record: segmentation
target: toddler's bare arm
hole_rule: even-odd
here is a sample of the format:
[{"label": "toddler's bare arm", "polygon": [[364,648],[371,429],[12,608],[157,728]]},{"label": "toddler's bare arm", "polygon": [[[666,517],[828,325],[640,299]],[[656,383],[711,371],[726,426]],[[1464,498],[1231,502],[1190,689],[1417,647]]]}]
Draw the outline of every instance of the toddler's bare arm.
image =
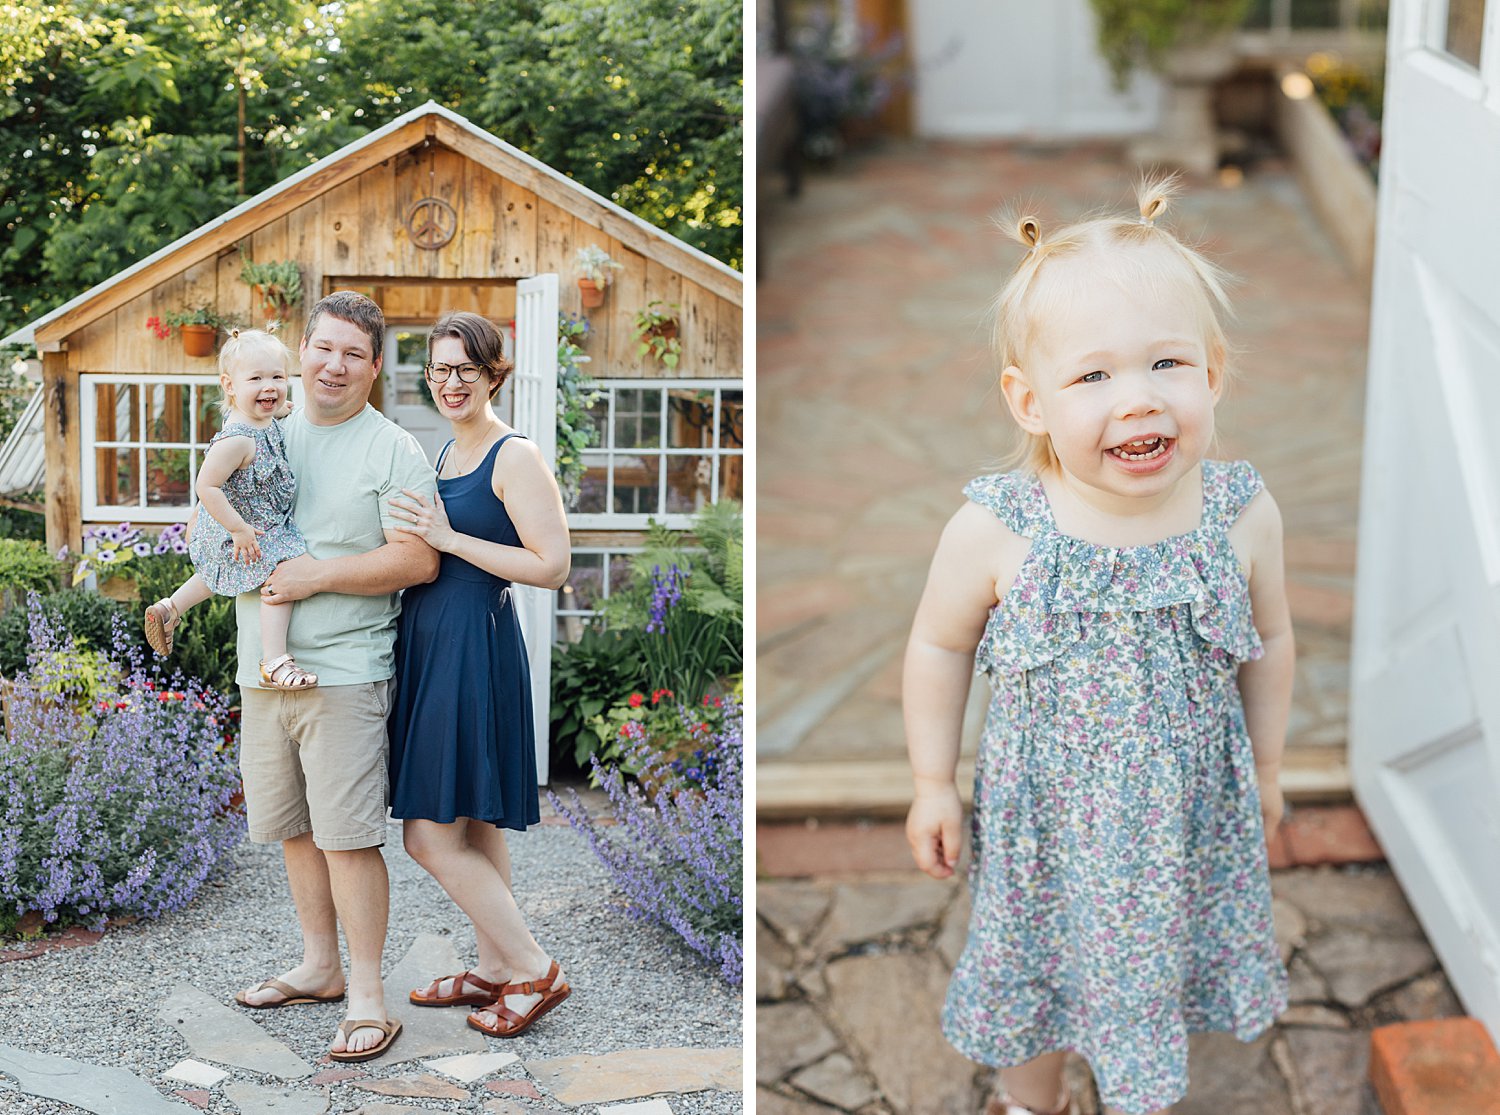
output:
[{"label": "toddler's bare arm", "polygon": [[1268,492],[1263,492],[1250,502],[1236,529],[1243,528],[1249,544],[1250,562],[1249,584],[1254,623],[1265,651],[1262,658],[1241,664],[1238,677],[1258,775],[1268,835],[1280,821],[1282,808],[1278,781],[1289,716],[1295,660],[1295,642],[1285,587],[1282,523],[1278,507]]}]

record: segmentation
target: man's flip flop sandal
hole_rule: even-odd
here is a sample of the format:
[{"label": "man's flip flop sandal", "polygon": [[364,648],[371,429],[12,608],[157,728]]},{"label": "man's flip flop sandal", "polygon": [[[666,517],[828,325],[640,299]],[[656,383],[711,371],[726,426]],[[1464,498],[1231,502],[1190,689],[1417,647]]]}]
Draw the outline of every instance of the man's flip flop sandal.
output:
[{"label": "man's flip flop sandal", "polygon": [[387,1051],[402,1031],[402,1023],[398,1020],[388,1020],[384,1022],[374,1020],[346,1019],[338,1028],[347,1044],[354,1032],[362,1028],[380,1029],[385,1036],[376,1046],[366,1050],[354,1052],[346,1051],[338,1052],[330,1050],[328,1055],[331,1060],[344,1063],[363,1062],[379,1057]]},{"label": "man's flip flop sandal", "polygon": [[256,1003],[247,1000],[245,990],[235,994],[235,1001],[241,1005],[250,1009],[275,1009],[294,1005],[339,1002],[345,998],[345,993],[341,991],[335,995],[318,995],[297,989],[277,979],[267,979],[248,992],[253,993],[269,988],[278,991],[284,998],[272,1002]]}]

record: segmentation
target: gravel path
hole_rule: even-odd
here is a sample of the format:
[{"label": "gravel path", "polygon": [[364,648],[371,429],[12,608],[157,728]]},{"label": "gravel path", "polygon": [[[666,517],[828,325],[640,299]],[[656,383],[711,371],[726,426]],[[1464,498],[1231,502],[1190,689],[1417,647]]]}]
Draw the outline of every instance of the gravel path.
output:
[{"label": "gravel path", "polygon": [[[179,985],[189,984],[227,1004],[236,990],[291,966],[300,954],[299,936],[278,847],[245,844],[234,855],[235,870],[204,890],[188,908],[165,918],[112,930],[95,946],[52,951],[31,960],[0,964],[0,1042],[128,1069],[169,1095],[177,1086],[159,1075],[190,1054],[179,1034],[157,1019],[157,1005]],[[535,936],[561,961],[575,990],[569,1001],[522,1037],[504,1042],[487,1038],[490,1049],[517,1053],[523,1061],[630,1049],[684,1046],[716,1048],[741,1045],[742,998],[674,936],[657,927],[633,921],[582,837],[567,826],[553,824],[510,836],[516,894]],[[431,878],[402,851],[399,826],[393,823],[385,854],[391,877],[392,913],[384,961],[389,972],[421,932],[448,935],[465,963],[475,959],[473,933],[462,914]],[[253,1017],[271,1034],[314,1065],[321,1059],[342,1012],[342,1004],[260,1012]],[[433,1110],[481,1113],[485,1092],[476,1084],[467,1102],[430,1100],[395,1101],[335,1084],[329,1113],[351,1112],[368,1102],[408,1102]],[[676,1115],[727,1115],[743,1110],[740,1093],[702,1092],[667,1097]],[[0,1077],[2,1115],[70,1115],[79,1109],[17,1093]],[[221,1094],[225,1081],[215,1089],[209,1115],[234,1115],[238,1108]],[[374,1076],[408,1075],[427,1071],[417,1062],[374,1069]],[[243,1070],[232,1070],[230,1079],[272,1081]],[[501,1071],[501,1077],[526,1078],[519,1063]],[[588,1115],[597,1109],[588,1105],[569,1110]],[[408,990],[387,987],[388,1000]]]}]

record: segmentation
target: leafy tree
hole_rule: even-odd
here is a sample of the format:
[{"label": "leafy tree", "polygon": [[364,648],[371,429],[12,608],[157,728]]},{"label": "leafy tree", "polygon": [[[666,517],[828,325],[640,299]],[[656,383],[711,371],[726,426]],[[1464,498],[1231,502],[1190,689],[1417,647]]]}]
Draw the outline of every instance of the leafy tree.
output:
[{"label": "leafy tree", "polygon": [[352,0],[331,4],[305,0],[80,0],[52,5],[0,0],[0,330],[6,333],[284,177],[429,98],[444,104],[682,239],[737,266],[741,249],[741,10],[736,0]]}]

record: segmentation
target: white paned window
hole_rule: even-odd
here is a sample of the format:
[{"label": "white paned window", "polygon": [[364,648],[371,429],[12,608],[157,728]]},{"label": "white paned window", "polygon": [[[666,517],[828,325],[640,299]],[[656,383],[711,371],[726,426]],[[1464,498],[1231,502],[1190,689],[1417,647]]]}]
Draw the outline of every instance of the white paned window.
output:
[{"label": "white paned window", "polygon": [[556,618],[555,639],[560,642],[575,642],[580,638],[583,630],[599,613],[605,600],[626,583],[631,573],[626,556],[639,550],[623,548],[579,547],[572,550],[572,565],[568,580],[557,592],[554,614]]},{"label": "white paned window", "polygon": [[[219,408],[220,390],[217,375],[128,375],[86,374],[80,377],[82,500],[84,521],[105,522],[126,520],[149,523],[183,522],[196,501],[194,486],[207,446],[224,421]],[[294,405],[302,401],[301,381],[294,375],[289,384]]]},{"label": "white paned window", "polygon": [[193,488],[207,445],[222,423],[218,402],[221,393],[216,375],[85,375],[80,378],[82,498],[85,519],[93,521],[126,520],[141,522],[181,522],[195,501]]},{"label": "white paned window", "polygon": [[591,412],[600,434],[599,444],[583,456],[587,468],[576,507],[568,518],[572,528],[642,529],[651,517],[672,528],[686,529],[697,510],[723,499],[743,501],[744,462],[743,389],[742,382],[636,380],[600,380],[601,398]]}]

